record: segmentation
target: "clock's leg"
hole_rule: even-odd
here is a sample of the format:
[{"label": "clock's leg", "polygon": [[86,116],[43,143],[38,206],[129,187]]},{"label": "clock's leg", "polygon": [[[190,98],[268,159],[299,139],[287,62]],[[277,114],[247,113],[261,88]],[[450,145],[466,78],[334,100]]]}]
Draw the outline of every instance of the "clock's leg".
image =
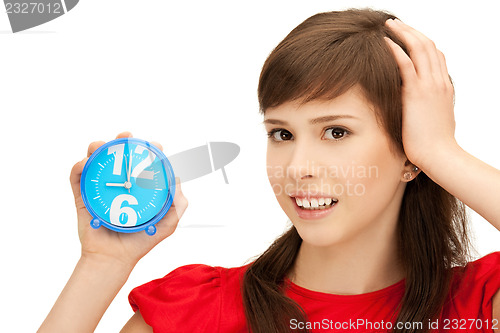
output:
[{"label": "clock's leg", "polygon": [[149,235],[151,236],[155,234],[156,232],[156,227],[153,225],[149,226],[148,228],[146,228],[145,232]]},{"label": "clock's leg", "polygon": [[99,219],[95,218],[91,220],[90,224],[92,228],[97,229],[101,226],[101,223]]}]

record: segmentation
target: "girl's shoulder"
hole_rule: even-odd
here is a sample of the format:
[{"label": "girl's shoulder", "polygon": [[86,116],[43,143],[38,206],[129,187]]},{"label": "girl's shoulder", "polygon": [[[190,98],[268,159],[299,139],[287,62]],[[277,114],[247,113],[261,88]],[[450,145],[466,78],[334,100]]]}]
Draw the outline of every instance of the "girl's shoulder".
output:
[{"label": "girl's shoulder", "polygon": [[456,293],[465,293],[471,289],[477,289],[480,284],[488,284],[488,287],[493,287],[500,282],[500,251],[496,251],[488,254],[480,258],[470,262],[463,266],[453,267],[452,291]]},{"label": "girl's shoulder", "polygon": [[470,262],[463,266],[453,268],[453,276],[449,295],[446,301],[441,318],[447,318],[448,322],[456,318],[467,321],[473,321],[482,320],[482,325],[492,325],[492,301],[493,297],[500,288],[500,252],[493,252],[478,259]]},{"label": "girl's shoulder", "polygon": [[233,312],[233,316],[242,317],[242,309],[240,288],[244,273],[249,264],[243,266],[230,268],[200,264],[190,264],[175,269],[162,278],[153,280],[135,288],[129,293],[129,303],[134,311],[140,310],[142,316],[147,323],[154,328],[156,332],[170,332],[174,329],[180,328],[175,332],[192,332],[196,331],[215,332],[219,330],[219,326],[224,324],[224,318],[221,318],[222,309],[227,317],[227,311]]}]

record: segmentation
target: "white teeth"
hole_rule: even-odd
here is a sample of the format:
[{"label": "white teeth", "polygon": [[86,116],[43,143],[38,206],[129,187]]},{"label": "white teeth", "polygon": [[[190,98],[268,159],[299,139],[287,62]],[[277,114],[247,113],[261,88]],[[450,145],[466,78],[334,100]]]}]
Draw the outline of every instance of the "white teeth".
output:
[{"label": "white teeth", "polygon": [[330,198],[312,198],[309,200],[306,198],[297,198],[296,196],[295,201],[296,199],[296,204],[300,207],[314,209],[323,209],[333,203],[334,205],[337,201],[337,200]]}]

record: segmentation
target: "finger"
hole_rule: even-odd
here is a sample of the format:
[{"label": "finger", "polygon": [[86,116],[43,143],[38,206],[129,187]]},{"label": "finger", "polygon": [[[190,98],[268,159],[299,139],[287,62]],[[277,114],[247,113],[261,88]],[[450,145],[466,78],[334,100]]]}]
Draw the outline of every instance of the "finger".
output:
[{"label": "finger", "polygon": [[103,141],[95,141],[97,142],[93,142],[89,145],[87,153],[87,157],[90,157],[95,151],[96,150],[106,142]]},{"label": "finger", "polygon": [[417,74],[413,63],[406,53],[404,52],[402,48],[390,39],[386,37],[384,37],[394,56],[400,70],[400,74],[404,84],[408,84],[409,82],[413,82],[416,78]]},{"label": "finger", "polygon": [[162,151],[163,151],[163,148],[161,144],[157,142],[153,142],[155,141],[151,142],[151,144],[152,144]]},{"label": "finger", "polygon": [[447,84],[451,84],[451,78],[450,78],[446,63],[446,60],[444,54],[439,50],[437,50],[438,55],[440,62],[441,74],[444,80],[444,83]]},{"label": "finger", "polygon": [[394,32],[406,45],[410,54],[410,58],[414,64],[415,70],[419,76],[429,76],[437,74],[435,73],[441,74],[439,60],[434,42],[418,31],[400,21],[397,19],[395,20],[387,20],[386,23]]},{"label": "finger", "polygon": [[157,229],[157,233],[163,238],[167,237],[174,232],[178,224],[180,219],[183,215],[188,206],[188,201],[182,192],[180,184],[180,179],[176,176],[176,187],[174,199],[172,204],[164,218],[156,225]]},{"label": "finger", "polygon": [[[396,19],[396,23],[400,25],[404,29],[415,35],[421,41],[425,48],[427,53],[430,66],[430,70],[429,74],[431,74],[437,77],[442,77],[442,71],[441,62],[438,51],[434,42],[422,33],[415,29],[407,25],[400,20]],[[446,77],[448,76],[447,72],[445,76]],[[418,67],[417,72],[418,74]]]},{"label": "finger", "polygon": [[133,137],[132,133],[128,131],[124,131],[126,132],[121,132],[121,133],[117,135],[116,139],[125,138],[129,138]]},{"label": "finger", "polygon": [[181,187],[181,183],[179,177],[175,177],[176,182],[175,193],[171,208],[173,207],[177,218],[180,219],[180,218],[184,212],[188,205],[188,202],[182,191]]},{"label": "finger", "polygon": [[88,158],[85,158],[73,166],[70,175],[70,181],[72,189],[75,199],[80,196],[80,181],[82,172],[86,162],[87,162]]}]

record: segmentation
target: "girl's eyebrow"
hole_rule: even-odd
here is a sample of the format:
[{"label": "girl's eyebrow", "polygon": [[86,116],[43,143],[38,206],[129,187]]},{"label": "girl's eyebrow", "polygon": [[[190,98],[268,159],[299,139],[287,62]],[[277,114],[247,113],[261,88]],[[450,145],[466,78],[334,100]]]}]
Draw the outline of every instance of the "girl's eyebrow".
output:
[{"label": "girl's eyebrow", "polygon": [[[345,118],[358,119],[357,117],[350,115],[328,115],[330,116],[325,116],[309,120],[309,123],[312,125],[325,122],[333,121],[339,119]],[[266,124],[289,125],[286,121],[276,119],[266,119],[261,123]]]}]

